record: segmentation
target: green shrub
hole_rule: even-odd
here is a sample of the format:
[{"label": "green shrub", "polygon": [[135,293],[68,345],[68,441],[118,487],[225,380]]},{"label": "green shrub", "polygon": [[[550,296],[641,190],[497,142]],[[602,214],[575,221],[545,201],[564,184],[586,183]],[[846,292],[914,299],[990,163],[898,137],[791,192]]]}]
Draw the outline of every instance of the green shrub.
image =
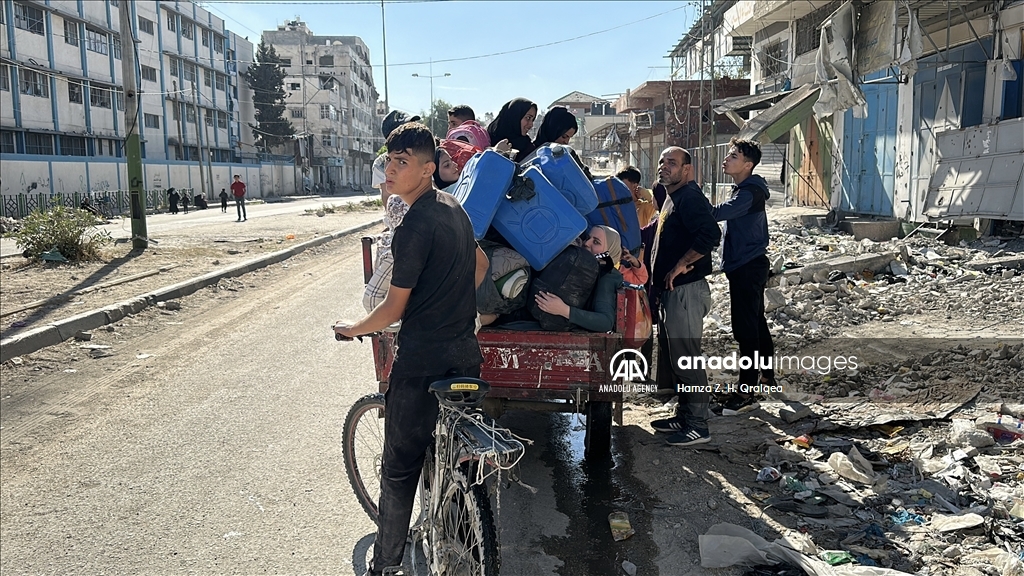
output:
[{"label": "green shrub", "polygon": [[46,211],[34,211],[23,220],[21,229],[14,234],[18,246],[29,257],[37,258],[43,253],[55,248],[68,260],[74,261],[98,259],[101,246],[111,241],[110,232],[94,229],[100,220],[89,212],[75,208],[58,206]]}]

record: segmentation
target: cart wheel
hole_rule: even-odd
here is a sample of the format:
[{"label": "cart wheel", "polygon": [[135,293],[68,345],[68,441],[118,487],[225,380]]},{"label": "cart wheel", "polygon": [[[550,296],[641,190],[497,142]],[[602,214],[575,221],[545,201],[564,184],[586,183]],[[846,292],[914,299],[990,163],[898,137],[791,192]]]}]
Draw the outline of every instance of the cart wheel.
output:
[{"label": "cart wheel", "polygon": [[586,408],[587,426],[584,440],[585,454],[588,458],[598,458],[607,456],[610,452],[613,405],[611,401],[598,402],[592,401],[587,403]]}]

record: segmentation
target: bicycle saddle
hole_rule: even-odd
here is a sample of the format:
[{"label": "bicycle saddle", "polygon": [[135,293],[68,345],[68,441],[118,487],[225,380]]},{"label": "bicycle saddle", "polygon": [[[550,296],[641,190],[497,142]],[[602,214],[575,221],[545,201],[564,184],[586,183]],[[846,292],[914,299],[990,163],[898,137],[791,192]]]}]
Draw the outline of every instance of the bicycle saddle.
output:
[{"label": "bicycle saddle", "polygon": [[479,406],[489,391],[490,385],[485,381],[477,378],[465,377],[455,377],[434,382],[430,385],[429,391],[437,396],[440,403],[452,407],[466,407],[470,408]]}]

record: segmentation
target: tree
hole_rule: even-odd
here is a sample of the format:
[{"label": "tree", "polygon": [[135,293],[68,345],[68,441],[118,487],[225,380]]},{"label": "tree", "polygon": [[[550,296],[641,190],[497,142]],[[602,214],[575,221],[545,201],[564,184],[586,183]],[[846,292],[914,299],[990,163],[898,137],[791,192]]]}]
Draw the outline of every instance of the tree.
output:
[{"label": "tree", "polygon": [[435,137],[442,138],[447,134],[448,116],[447,111],[452,108],[452,105],[444,100],[439,99],[433,102],[433,110],[430,114],[421,111],[420,116],[424,119],[420,120],[431,130]]},{"label": "tree", "polygon": [[272,45],[268,45],[261,39],[256,56],[256,62],[248,68],[244,75],[247,85],[252,89],[257,125],[252,128],[257,147],[269,152],[270,148],[284,145],[292,140],[295,130],[290,121],[284,117],[285,107],[284,103],[285,93],[283,88],[286,75],[279,57]]}]

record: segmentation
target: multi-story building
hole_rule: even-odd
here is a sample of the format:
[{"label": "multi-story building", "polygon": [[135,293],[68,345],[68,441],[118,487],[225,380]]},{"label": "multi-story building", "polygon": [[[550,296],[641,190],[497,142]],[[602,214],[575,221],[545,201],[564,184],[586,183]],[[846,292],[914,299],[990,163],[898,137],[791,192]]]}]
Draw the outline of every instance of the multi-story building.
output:
[{"label": "multi-story building", "polygon": [[277,30],[264,31],[263,40],[273,46],[284,65],[287,74],[285,85],[287,114],[298,134],[307,137],[307,145],[300,148],[309,164],[312,181],[329,189],[333,186],[370,184],[370,170],[375,152],[381,144],[377,118],[377,92],[374,86],[367,45],[357,36],[315,36],[304,21],[292,20],[278,26]]},{"label": "multi-story building", "polygon": [[994,220],[1024,221],[1024,165],[1021,160],[1021,136],[1024,130],[1024,4],[1021,0],[934,0],[834,2],[799,0],[715,0],[672,52],[673,72],[690,73],[730,55],[749,54],[751,62],[751,96],[718,102],[715,107],[741,126],[740,135],[767,142],[789,142],[784,174],[791,203],[820,205],[850,214],[918,222],[935,221],[982,224]]},{"label": "multi-story building", "polygon": [[[289,192],[288,178],[270,179],[266,191],[261,189],[260,170],[248,126],[255,123],[251,94],[239,76],[252,59],[253,45],[227,30],[224,21],[189,0],[48,0],[0,0],[0,148],[3,176],[4,213],[13,213],[10,197],[32,190],[33,194],[70,195],[128,188],[124,143],[127,127],[137,126],[141,137],[146,189],[161,190],[168,187],[206,189],[211,198],[230,183],[232,173],[242,174],[254,195]],[[141,95],[139,117],[125,119],[122,74],[122,51],[132,45],[121,41],[120,4],[129,1]],[[205,168],[202,179],[198,160],[203,157]]]}]

